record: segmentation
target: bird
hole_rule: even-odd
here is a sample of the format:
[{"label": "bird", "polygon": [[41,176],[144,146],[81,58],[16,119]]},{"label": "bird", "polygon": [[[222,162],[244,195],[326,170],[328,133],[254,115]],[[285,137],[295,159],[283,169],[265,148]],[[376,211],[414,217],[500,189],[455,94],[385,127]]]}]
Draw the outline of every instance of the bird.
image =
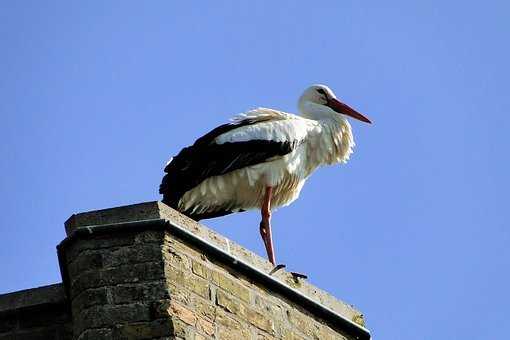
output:
[{"label": "bird", "polygon": [[355,145],[351,126],[347,116],[370,124],[371,120],[338,99],[332,90],[326,85],[316,84],[307,88],[298,99],[299,115],[261,107],[239,114],[226,123],[215,128],[198,139],[190,146],[184,148],[166,164],[159,192],[163,196],[162,202],[197,221],[227,215],[232,213],[255,209],[260,210],[261,216],[259,231],[267,253],[268,259],[274,267],[276,263],[271,227],[271,216],[274,209],[290,204],[297,199],[307,179],[315,170],[321,166],[347,162]]}]

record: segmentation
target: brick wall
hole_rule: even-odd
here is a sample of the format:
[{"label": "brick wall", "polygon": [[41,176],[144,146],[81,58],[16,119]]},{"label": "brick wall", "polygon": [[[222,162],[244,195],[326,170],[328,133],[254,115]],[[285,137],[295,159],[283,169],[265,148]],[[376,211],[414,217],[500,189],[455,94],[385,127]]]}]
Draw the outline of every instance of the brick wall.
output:
[{"label": "brick wall", "polygon": [[162,254],[163,231],[122,232],[88,236],[73,240],[66,245],[61,259],[66,269],[67,278],[65,282],[68,287],[73,320],[74,339],[130,339],[162,337],[173,335],[169,318],[158,312],[160,301],[167,301],[170,297],[165,276],[164,261]]},{"label": "brick wall", "polygon": [[[360,312],[307,282],[281,270],[269,276],[272,267],[267,261],[207,228],[187,218],[159,202],[151,202],[140,204],[73,215],[66,223],[67,238],[57,247],[65,292],[61,292],[60,306],[63,313],[46,313],[46,320],[52,331],[61,330],[57,337],[43,336],[36,339],[71,339],[108,339],[222,339],[286,339],[290,340],[333,339],[369,339],[370,335],[363,325],[363,317]],[[0,340],[15,338],[1,338],[14,334],[12,326],[0,317]]]},{"label": "brick wall", "polygon": [[241,275],[234,270],[227,268],[204,255],[199,249],[195,249],[166,234],[163,249],[165,259],[165,268],[170,297],[165,310],[172,317],[177,337],[185,339],[295,339],[347,339],[320,320],[316,320],[313,316],[277,295],[273,295],[267,288],[252,282],[249,277]]},{"label": "brick wall", "polygon": [[10,340],[25,339],[30,340],[43,339],[66,340],[72,339],[72,324],[67,302],[62,285],[58,284],[26,290],[8,294],[0,295],[0,340]]}]

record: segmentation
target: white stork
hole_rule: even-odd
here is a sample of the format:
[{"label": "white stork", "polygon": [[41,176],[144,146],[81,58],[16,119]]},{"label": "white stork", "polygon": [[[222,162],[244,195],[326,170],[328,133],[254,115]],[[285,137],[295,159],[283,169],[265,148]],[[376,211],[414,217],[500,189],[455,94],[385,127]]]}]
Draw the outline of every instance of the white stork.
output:
[{"label": "white stork", "polygon": [[221,216],[250,209],[260,209],[262,217],[260,231],[270,262],[275,266],[275,257],[271,233],[271,209],[289,204],[296,200],[306,180],[317,167],[327,164],[344,163],[348,160],[355,143],[346,115],[371,124],[369,119],[337,99],[332,90],[324,85],[313,85],[305,90],[298,102],[300,116],[266,108],[258,108],[239,115],[232,119],[230,123],[219,126],[200,138],[192,145],[181,150],[165,167],[166,174],[163,178],[159,191],[163,196],[163,202],[196,220]]}]

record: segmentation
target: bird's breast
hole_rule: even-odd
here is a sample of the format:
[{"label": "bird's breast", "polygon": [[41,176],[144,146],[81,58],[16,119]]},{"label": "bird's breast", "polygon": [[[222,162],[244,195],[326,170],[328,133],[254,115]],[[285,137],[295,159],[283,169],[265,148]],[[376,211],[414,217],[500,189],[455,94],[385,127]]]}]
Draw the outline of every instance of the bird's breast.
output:
[{"label": "bird's breast", "polygon": [[336,120],[321,121],[321,131],[309,137],[308,144],[308,164],[312,167],[316,167],[320,165],[327,164],[344,163],[348,161],[355,145],[350,124],[346,119],[340,118]]}]

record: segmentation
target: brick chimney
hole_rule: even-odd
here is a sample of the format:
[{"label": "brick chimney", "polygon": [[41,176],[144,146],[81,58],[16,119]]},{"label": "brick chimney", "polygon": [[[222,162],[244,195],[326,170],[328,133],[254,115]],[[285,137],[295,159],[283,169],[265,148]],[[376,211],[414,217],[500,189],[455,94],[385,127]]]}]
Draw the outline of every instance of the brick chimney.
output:
[{"label": "brick chimney", "polygon": [[[363,317],[360,312],[307,282],[283,270],[270,274],[272,267],[269,262],[213,231],[182,215],[158,201],[72,215],[65,224],[67,238],[57,247],[63,282],[59,297],[53,294],[53,303],[58,299],[60,325],[56,327],[50,316],[44,331],[54,330],[54,339],[132,339],[192,339],[196,340],[215,339],[284,339],[289,340],[370,339],[370,333],[363,326]],[[24,333],[11,307],[15,304],[11,293],[0,297],[0,337]],[[2,316],[10,318],[9,327],[2,329]],[[66,310],[69,315],[62,317],[62,310]],[[23,292],[16,293],[21,301]],[[37,310],[27,312],[37,316]]]}]

